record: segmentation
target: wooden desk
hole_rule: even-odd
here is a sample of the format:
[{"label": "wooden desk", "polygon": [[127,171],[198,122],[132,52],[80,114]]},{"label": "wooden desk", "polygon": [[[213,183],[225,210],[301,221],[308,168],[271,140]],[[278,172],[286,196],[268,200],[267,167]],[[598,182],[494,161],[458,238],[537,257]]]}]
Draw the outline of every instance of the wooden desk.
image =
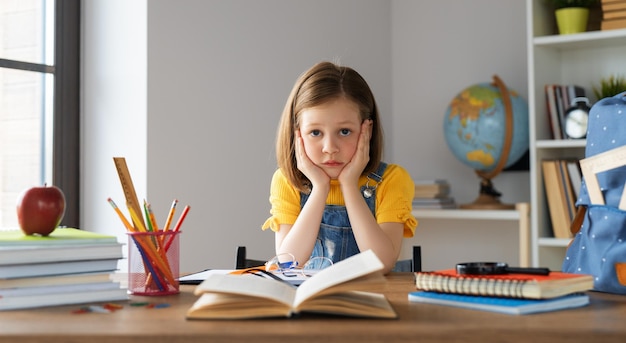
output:
[{"label": "wooden desk", "polygon": [[193,286],[184,286],[180,295],[150,298],[133,296],[133,301],[167,302],[172,306],[165,309],[150,309],[125,305],[124,309],[108,314],[70,314],[77,306],[67,306],[27,310],[0,312],[0,342],[89,342],[133,343],[146,342],[152,343],[201,342],[246,342],[250,343],[273,342],[375,342],[523,342],[530,341],[534,343],[585,342],[623,342],[626,338],[626,296],[591,293],[592,304],[584,308],[555,312],[522,316],[516,316],[423,304],[408,303],[407,293],[413,290],[413,275],[409,273],[399,273],[388,276],[389,283],[384,291],[400,316],[398,320],[378,320],[310,315],[289,319],[283,318],[277,319],[226,321],[189,321],[183,316],[196,298],[192,293]]}]

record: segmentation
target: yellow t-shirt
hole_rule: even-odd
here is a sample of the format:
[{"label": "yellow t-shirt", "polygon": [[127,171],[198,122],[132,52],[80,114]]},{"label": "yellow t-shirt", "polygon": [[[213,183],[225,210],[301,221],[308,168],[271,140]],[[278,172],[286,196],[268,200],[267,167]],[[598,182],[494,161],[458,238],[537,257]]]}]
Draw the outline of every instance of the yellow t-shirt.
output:
[{"label": "yellow t-shirt", "polygon": [[[378,223],[393,222],[404,223],[404,237],[412,237],[418,224],[412,213],[412,203],[415,187],[409,173],[399,165],[389,164],[383,173],[382,180],[376,189],[376,218]],[[279,168],[273,175],[270,189],[271,217],[266,220],[262,227],[263,230],[270,229],[276,232],[281,224],[294,224],[301,210],[300,201],[300,192],[289,183]],[[345,204],[338,180],[331,180],[331,187],[325,204],[345,206]],[[359,181],[359,188],[367,183],[367,176],[362,176]],[[373,186],[377,183],[372,179],[369,186]]]}]

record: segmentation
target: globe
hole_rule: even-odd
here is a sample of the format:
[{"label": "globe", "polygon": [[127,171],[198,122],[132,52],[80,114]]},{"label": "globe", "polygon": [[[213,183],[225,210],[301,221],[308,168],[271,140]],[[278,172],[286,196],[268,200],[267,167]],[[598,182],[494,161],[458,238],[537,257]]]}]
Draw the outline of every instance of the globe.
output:
[{"label": "globe", "polygon": [[529,143],[528,106],[526,101],[516,92],[507,88],[498,77],[494,75],[494,82],[476,84],[466,88],[453,98],[446,110],[444,121],[444,134],[448,147],[456,158],[466,165],[474,169],[481,179],[480,196],[474,203],[477,206],[461,206],[469,208],[497,208],[510,206],[500,206],[499,200],[500,194],[492,187],[491,180],[505,168],[510,166],[519,160],[528,149]]}]

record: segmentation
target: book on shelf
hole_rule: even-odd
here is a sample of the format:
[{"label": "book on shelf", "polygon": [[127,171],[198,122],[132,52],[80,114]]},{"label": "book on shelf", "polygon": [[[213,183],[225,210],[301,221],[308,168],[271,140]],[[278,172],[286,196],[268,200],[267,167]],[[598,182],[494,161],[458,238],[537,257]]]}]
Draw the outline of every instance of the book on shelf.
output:
[{"label": "book on shelf", "polygon": [[568,161],[564,160],[559,160],[555,162],[557,166],[560,179],[561,185],[564,195],[562,199],[563,203],[562,204],[566,209],[570,222],[574,220],[575,215],[576,211],[575,204],[576,199],[575,197],[571,180],[567,166]]},{"label": "book on shelf", "polygon": [[589,304],[589,295],[582,293],[575,293],[549,299],[525,299],[494,297],[444,293],[424,291],[409,292],[408,298],[410,302],[417,303],[423,303],[457,307],[462,308],[494,312],[515,315],[524,315],[528,314],[561,310],[585,306]]},{"label": "book on shelf", "polygon": [[547,118],[550,130],[551,136],[554,139],[563,139],[567,137],[564,131],[564,122],[565,112],[572,106],[571,101],[577,97],[585,97],[585,89],[579,86],[574,85],[547,84],[544,88],[546,100]]},{"label": "book on shelf", "polygon": [[445,197],[441,198],[414,198],[412,202],[412,207],[415,209],[449,209],[456,208],[457,206],[453,198],[449,197]]},{"label": "book on shelf", "polygon": [[574,193],[574,189],[567,164],[574,160],[555,159],[553,160],[542,160],[541,164],[543,176],[544,187],[553,234],[555,238],[571,238],[572,236],[570,229],[572,222],[576,212],[575,208],[576,196]]},{"label": "book on shelf", "polygon": [[564,94],[560,85],[555,85],[554,89],[555,91],[556,102],[557,110],[557,115],[560,125],[561,130],[561,134],[560,132],[561,137],[566,138],[567,136],[565,132],[565,112],[568,107],[565,103]]},{"label": "book on shelf", "polygon": [[547,108],[548,117],[548,121],[551,133],[552,139],[562,139],[561,120],[560,120],[556,105],[556,98],[554,89],[554,85],[548,84],[550,85],[545,85],[545,89]]},{"label": "book on shelf", "polygon": [[602,19],[605,20],[610,20],[617,19],[626,18],[626,3],[624,3],[625,8],[620,10],[607,11],[603,11],[603,14]]},{"label": "book on shelf", "polygon": [[593,279],[592,275],[567,273],[557,271],[553,271],[546,275],[522,274],[478,275],[458,275],[455,269],[447,269],[436,271],[415,273],[415,285],[417,290],[430,291],[445,293],[490,296],[529,299],[549,299],[573,293],[587,291],[593,288]]},{"label": "book on shelf", "polygon": [[621,11],[626,10],[626,0],[602,0],[601,5],[602,10],[603,14],[607,12],[616,11]]},{"label": "book on shelf", "polygon": [[360,317],[387,318],[396,318],[397,315],[384,295],[365,291],[374,286],[383,286],[386,280],[381,272],[383,264],[370,249],[336,263],[316,273],[297,287],[285,282],[249,275],[211,274],[193,292],[199,297],[186,314],[187,319],[228,319],[274,317],[291,317],[298,314],[308,312]]},{"label": "book on shelf", "polygon": [[580,192],[582,184],[582,172],[580,168],[579,160],[572,160],[567,162],[567,167],[569,174],[570,179],[574,194],[574,198],[577,200],[580,195]]},{"label": "book on shelf", "polygon": [[415,189],[414,198],[443,198],[447,197],[450,193],[450,186],[447,180],[441,179],[436,179],[432,180],[421,180],[415,181]]},{"label": "book on shelf", "polygon": [[602,20],[601,24],[601,30],[606,30],[621,29],[626,28],[626,18],[614,18],[616,19],[612,19]]}]

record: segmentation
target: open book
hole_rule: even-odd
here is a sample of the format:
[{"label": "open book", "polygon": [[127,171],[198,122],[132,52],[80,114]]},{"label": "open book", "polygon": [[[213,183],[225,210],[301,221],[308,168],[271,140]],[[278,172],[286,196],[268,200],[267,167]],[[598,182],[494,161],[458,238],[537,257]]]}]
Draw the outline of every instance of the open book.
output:
[{"label": "open book", "polygon": [[320,271],[305,281],[297,288],[287,283],[250,275],[233,275],[213,274],[196,287],[195,294],[201,296],[188,311],[186,315],[188,319],[227,319],[273,317],[288,317],[303,312],[312,312],[351,316],[385,318],[396,318],[396,313],[384,295],[365,291],[383,285],[386,281],[381,272],[384,266],[373,251],[369,250],[348,258]]}]

